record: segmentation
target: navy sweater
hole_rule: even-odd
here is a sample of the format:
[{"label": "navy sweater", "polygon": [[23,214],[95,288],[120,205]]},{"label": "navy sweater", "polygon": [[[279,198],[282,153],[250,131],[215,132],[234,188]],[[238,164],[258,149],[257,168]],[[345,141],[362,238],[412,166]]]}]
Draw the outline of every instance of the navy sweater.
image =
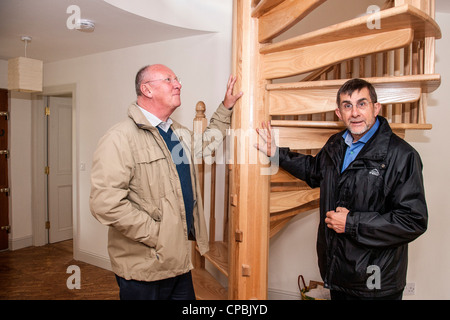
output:
[{"label": "navy sweater", "polygon": [[193,207],[194,203],[189,161],[181,144],[177,137],[170,127],[167,133],[158,127],[157,127],[167,146],[172,155],[172,159],[176,166],[177,171],[180,179],[183,197],[186,213],[187,228],[188,232],[188,236],[195,235],[193,228]]}]

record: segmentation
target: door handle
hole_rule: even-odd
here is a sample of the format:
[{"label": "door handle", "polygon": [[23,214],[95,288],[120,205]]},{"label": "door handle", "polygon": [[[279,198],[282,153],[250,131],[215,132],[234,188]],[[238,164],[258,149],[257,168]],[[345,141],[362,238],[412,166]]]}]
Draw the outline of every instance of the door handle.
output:
[{"label": "door handle", "polygon": [[10,190],[9,188],[0,188],[0,193],[6,193],[6,197],[7,195],[8,197]]},{"label": "door handle", "polygon": [[9,116],[9,112],[0,112],[0,117],[3,116],[5,116],[5,119],[8,120]]}]

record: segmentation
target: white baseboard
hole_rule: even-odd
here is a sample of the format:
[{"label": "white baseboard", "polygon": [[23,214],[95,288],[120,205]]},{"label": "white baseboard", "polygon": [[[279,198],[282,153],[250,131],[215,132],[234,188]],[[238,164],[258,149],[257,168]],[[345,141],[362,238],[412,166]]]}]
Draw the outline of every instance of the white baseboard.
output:
[{"label": "white baseboard", "polygon": [[286,291],[277,289],[274,289],[268,288],[268,300],[301,300],[301,296],[299,292]]},{"label": "white baseboard", "polygon": [[80,261],[102,268],[107,270],[112,271],[111,265],[109,257],[107,257],[91,253],[86,251],[80,250],[75,250],[74,253],[74,259]]},{"label": "white baseboard", "polygon": [[12,251],[17,250],[28,247],[33,246],[33,237],[31,236],[27,236],[23,237],[14,239],[9,239],[9,249]]}]

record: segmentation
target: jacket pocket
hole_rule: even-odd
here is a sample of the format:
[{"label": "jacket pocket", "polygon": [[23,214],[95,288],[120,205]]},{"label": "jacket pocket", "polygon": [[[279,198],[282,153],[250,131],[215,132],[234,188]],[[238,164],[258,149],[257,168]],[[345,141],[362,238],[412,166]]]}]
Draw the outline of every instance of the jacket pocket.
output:
[{"label": "jacket pocket", "polygon": [[337,196],[337,201],[336,206],[344,207],[352,211],[364,212],[367,211],[378,211],[384,202],[384,183],[383,170],[375,166],[367,166],[359,169],[354,168],[346,172],[339,186],[339,192]]},{"label": "jacket pocket", "polygon": [[162,198],[167,194],[173,190],[171,182],[171,177],[169,163],[172,160],[166,158],[162,150],[158,147],[154,147],[150,148],[146,148],[138,150],[136,175],[139,179],[140,188],[142,193],[140,197],[145,198],[151,197],[151,199],[158,200]]},{"label": "jacket pocket", "polygon": [[148,255],[146,257],[147,259],[156,260],[154,259],[159,260],[158,254],[157,251],[156,246],[154,247],[149,247],[147,251],[148,251]]},{"label": "jacket pocket", "polygon": [[365,185],[361,186],[362,190],[367,190],[361,194],[360,201],[358,205],[362,207],[366,206],[365,210],[370,211],[380,211],[384,203],[384,182],[383,169],[377,167],[367,168],[365,174]]},{"label": "jacket pocket", "polygon": [[146,211],[154,220],[161,221],[162,217],[161,201],[173,190],[170,177],[170,171],[169,164],[162,150],[158,147],[151,147],[149,148],[144,148],[137,151],[135,177],[137,186],[137,190],[139,190],[138,197],[140,198],[142,209]]}]

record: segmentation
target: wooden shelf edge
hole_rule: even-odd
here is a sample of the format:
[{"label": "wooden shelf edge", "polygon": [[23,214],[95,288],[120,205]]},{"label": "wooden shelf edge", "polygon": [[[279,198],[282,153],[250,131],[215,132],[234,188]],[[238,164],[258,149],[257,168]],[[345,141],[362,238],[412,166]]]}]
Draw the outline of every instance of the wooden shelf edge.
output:
[{"label": "wooden shelf edge", "polygon": [[320,196],[320,191],[318,188],[314,189],[288,191],[274,192],[270,192],[270,211],[271,215],[276,214],[283,212],[289,211],[295,208],[299,208],[317,200]]},{"label": "wooden shelf edge", "polygon": [[228,251],[227,244],[218,240],[217,242],[213,242],[209,244],[210,250],[204,254],[205,259],[207,260],[223,274],[228,278]]},{"label": "wooden shelf edge", "polygon": [[196,268],[191,271],[193,280],[194,288],[197,300],[227,300],[228,296],[227,291],[206,269],[200,268]]},{"label": "wooden shelf edge", "polygon": [[285,211],[281,213],[275,214],[271,214],[270,221],[270,225],[269,238],[271,238],[283,229],[286,224],[293,218],[297,215],[304,213],[311,210],[318,209],[320,200],[318,199],[311,202],[300,207]]},{"label": "wooden shelf edge", "polygon": [[311,210],[319,208],[320,203],[320,199],[316,199],[312,201],[302,205],[298,207],[296,207],[279,212],[271,212],[270,215],[270,222],[271,224],[288,218],[302,213]]},{"label": "wooden shelf edge", "polygon": [[[345,129],[344,123],[340,121],[308,121],[286,120],[271,120],[271,126],[276,129],[276,127],[289,127],[306,128],[341,129]],[[423,124],[401,123],[390,123],[391,130],[432,130],[432,124]]]},{"label": "wooden shelf edge", "polygon": [[[441,83],[441,74],[421,74],[419,75],[398,76],[382,77],[376,77],[362,78],[377,87],[397,87],[401,88],[420,87],[424,93],[431,93],[439,87]],[[337,91],[348,79],[340,79],[336,80],[305,81],[277,84],[270,84],[266,85],[266,90],[270,91],[283,90],[321,89],[335,89]]]},{"label": "wooden shelf edge", "polygon": [[273,8],[275,7],[284,1],[285,0],[272,0],[270,1],[266,0],[262,0],[253,8],[251,16],[254,18],[258,18],[268,12]]}]

